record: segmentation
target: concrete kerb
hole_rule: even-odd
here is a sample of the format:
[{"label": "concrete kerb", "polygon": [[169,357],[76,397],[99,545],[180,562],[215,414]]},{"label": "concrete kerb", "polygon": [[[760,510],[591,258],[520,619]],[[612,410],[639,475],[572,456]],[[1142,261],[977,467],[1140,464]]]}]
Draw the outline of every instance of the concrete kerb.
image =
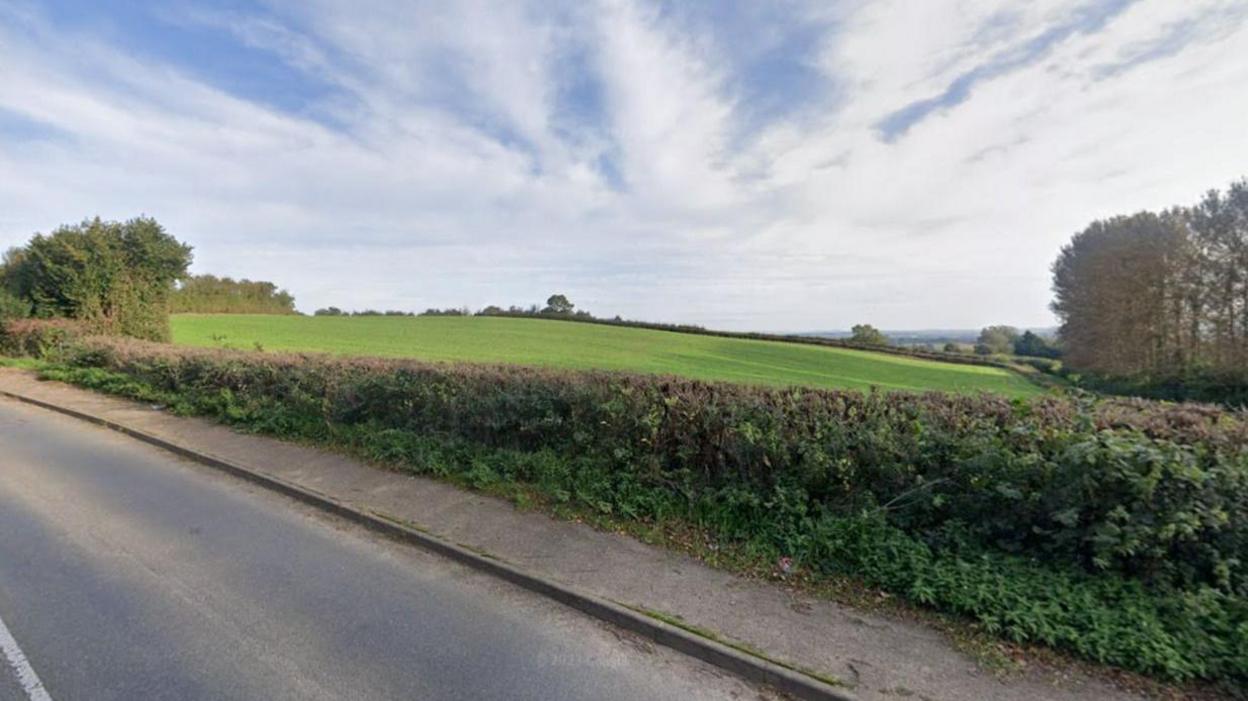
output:
[{"label": "concrete kerb", "polygon": [[855,701],[855,697],[847,691],[804,673],[700,635],[624,606],[522,570],[493,557],[481,554],[377,513],[358,509],[334,498],[259,472],[245,466],[210,455],[101,417],[1,389],[0,395],[117,431],[135,439],[204,465],[220,470],[362,526],[376,533],[419,547],[558,602],[606,622],[751,681],[763,684],[795,697],[815,701]]}]

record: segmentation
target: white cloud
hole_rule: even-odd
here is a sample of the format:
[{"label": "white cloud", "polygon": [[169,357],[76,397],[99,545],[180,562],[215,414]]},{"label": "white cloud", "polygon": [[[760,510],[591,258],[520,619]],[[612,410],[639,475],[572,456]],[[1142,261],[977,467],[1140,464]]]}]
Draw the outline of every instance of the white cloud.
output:
[{"label": "white cloud", "polygon": [[[145,211],[197,246],[197,269],[272,279],[294,290],[301,306],[406,307],[529,303],[557,289],[599,313],[754,329],[839,328],[864,320],[888,327],[1048,324],[1048,265],[1068,236],[1094,217],[1183,203],[1248,172],[1248,142],[1240,133],[1248,102],[1248,13],[1236,2],[1140,0],[1093,28],[1055,35],[1088,2],[874,2],[836,11],[814,56],[798,57],[823,71],[837,96],[825,112],[776,118],[758,131],[741,131],[749,107],[733,89],[732,47],[640,0],[591,3],[340,3],[321,0],[229,15],[184,11],[164,17],[178,27],[227,33],[327,87],[311,110],[294,113],[231,92],[180,63],[144,54],[101,34],[58,27],[30,9],[0,12],[0,245],[90,214],[120,219]],[[965,95],[925,114],[892,140],[881,139],[879,122],[911,104],[939,96],[964,75],[976,75]],[[1035,52],[1037,37],[1056,37]]]}]

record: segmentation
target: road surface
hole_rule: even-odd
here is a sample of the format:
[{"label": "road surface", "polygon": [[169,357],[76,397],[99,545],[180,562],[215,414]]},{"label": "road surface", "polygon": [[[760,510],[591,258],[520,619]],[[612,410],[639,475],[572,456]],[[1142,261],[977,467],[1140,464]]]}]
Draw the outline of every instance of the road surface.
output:
[{"label": "road surface", "polygon": [[757,698],[761,691],[701,663],[647,643],[573,611],[420,550],[386,540],[281,497],[112,432],[54,413],[0,398],[0,699],[335,699],[612,699]]}]

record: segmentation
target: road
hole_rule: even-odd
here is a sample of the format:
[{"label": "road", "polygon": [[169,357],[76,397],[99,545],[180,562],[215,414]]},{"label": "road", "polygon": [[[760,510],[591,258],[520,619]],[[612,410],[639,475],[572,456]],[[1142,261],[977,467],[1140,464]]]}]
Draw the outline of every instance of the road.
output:
[{"label": "road", "polygon": [[420,550],[389,541],[304,506],[102,428],[0,398],[0,644],[0,695],[0,699],[122,699],[575,699],[758,698],[760,691],[701,663],[644,642],[573,611]]}]

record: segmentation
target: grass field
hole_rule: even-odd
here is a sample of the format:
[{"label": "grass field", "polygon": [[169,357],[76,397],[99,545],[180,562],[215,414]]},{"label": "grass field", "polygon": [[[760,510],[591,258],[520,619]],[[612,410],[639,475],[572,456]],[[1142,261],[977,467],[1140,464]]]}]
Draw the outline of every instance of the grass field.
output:
[{"label": "grass field", "polygon": [[259,344],[266,350],[317,351],[343,355],[405,357],[436,361],[499,362],[581,369],[594,368],[680,375],[693,378],[770,385],[800,385],[827,388],[906,390],[987,391],[1018,397],[1035,395],[1043,391],[1018,374],[996,368],[935,362],[879,353],[777,342],[714,337],[641,329],[535,319],[465,317],[316,317],[249,315],[175,315],[172,321],[175,344],[250,349]]}]

